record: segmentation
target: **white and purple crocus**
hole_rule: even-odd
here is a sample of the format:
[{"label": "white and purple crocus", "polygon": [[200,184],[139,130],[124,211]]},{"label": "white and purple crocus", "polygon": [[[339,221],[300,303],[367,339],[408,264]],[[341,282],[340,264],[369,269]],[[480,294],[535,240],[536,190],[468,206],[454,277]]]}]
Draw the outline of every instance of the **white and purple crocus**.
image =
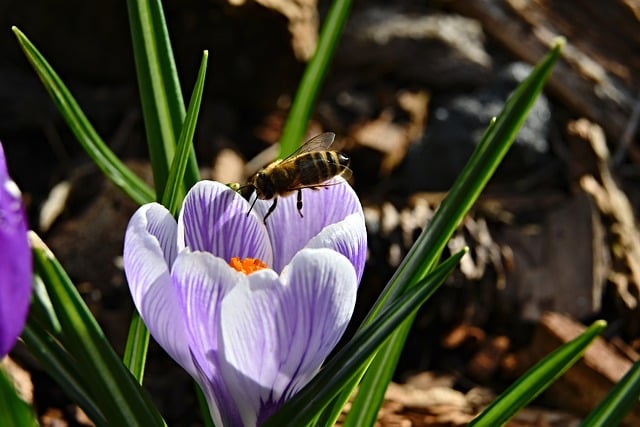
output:
[{"label": "white and purple crocus", "polygon": [[0,143],[0,359],[6,355],[15,344],[17,339],[25,325],[30,299],[32,278],[32,259],[27,234],[28,227],[20,192],[13,180],[9,177],[3,148]]},{"label": "white and purple crocus", "polygon": [[134,302],[155,340],[198,382],[205,393],[213,420],[219,426],[255,426],[261,424],[306,384],[316,373],[344,332],[354,309],[357,288],[364,269],[366,253],[366,234],[362,207],[348,183],[338,183],[319,190],[303,190],[304,219],[297,212],[295,196],[282,198],[264,226],[263,218],[272,201],[259,201],[248,216],[249,204],[233,190],[217,182],[201,181],[190,190],[185,199],[177,222],[163,206],[153,203],[142,206],[132,217],[125,236],[124,265]]}]

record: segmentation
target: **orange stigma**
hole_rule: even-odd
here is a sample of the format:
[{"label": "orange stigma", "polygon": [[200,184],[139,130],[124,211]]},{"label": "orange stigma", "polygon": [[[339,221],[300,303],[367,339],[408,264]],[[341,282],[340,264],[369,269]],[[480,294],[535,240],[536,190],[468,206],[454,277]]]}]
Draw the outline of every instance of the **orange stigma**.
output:
[{"label": "orange stigma", "polygon": [[241,260],[239,257],[234,257],[230,260],[229,265],[238,271],[244,273],[248,275],[256,271],[267,268],[267,265],[261,260],[257,258],[245,258]]}]

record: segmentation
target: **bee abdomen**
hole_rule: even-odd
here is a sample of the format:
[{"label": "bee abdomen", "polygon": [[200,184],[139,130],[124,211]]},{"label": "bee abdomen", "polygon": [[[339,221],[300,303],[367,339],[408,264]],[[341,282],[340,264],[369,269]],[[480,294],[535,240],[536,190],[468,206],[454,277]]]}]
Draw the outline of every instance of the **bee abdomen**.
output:
[{"label": "bee abdomen", "polygon": [[310,185],[319,184],[343,172],[349,163],[349,159],[341,153],[330,151],[324,152],[313,152],[302,155],[296,160],[296,167],[299,173],[301,185]]}]

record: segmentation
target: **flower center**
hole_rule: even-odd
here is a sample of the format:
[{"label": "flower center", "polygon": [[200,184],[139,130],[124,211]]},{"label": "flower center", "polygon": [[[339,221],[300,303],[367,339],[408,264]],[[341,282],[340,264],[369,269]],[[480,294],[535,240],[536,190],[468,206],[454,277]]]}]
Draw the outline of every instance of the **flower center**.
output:
[{"label": "flower center", "polygon": [[248,275],[256,271],[267,268],[267,265],[261,260],[257,258],[245,258],[241,260],[239,257],[234,257],[230,259],[229,265],[238,271],[244,273]]}]

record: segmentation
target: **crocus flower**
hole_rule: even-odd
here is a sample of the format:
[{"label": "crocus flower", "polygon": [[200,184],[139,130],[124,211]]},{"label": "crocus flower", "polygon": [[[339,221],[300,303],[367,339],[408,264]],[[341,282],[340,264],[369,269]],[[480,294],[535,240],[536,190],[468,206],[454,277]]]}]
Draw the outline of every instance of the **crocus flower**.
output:
[{"label": "crocus flower", "polygon": [[132,217],[126,233],[124,251],[124,267],[134,302],[154,338],[200,385],[206,395],[213,420],[219,426],[260,425],[313,377],[343,333],[354,309],[357,286],[362,275],[366,253],[366,235],[362,208],[351,187],[343,181],[319,190],[303,189],[304,219],[297,212],[295,196],[282,198],[264,226],[263,219],[272,201],[258,201],[248,216],[249,204],[235,192],[220,183],[201,180],[187,194],[177,222],[163,206],[153,203],[142,206]]},{"label": "crocus flower", "polygon": [[19,189],[9,176],[2,144],[0,144],[0,358],[4,357],[14,345],[25,324],[30,300],[32,275],[32,261],[27,235],[27,223]]}]

